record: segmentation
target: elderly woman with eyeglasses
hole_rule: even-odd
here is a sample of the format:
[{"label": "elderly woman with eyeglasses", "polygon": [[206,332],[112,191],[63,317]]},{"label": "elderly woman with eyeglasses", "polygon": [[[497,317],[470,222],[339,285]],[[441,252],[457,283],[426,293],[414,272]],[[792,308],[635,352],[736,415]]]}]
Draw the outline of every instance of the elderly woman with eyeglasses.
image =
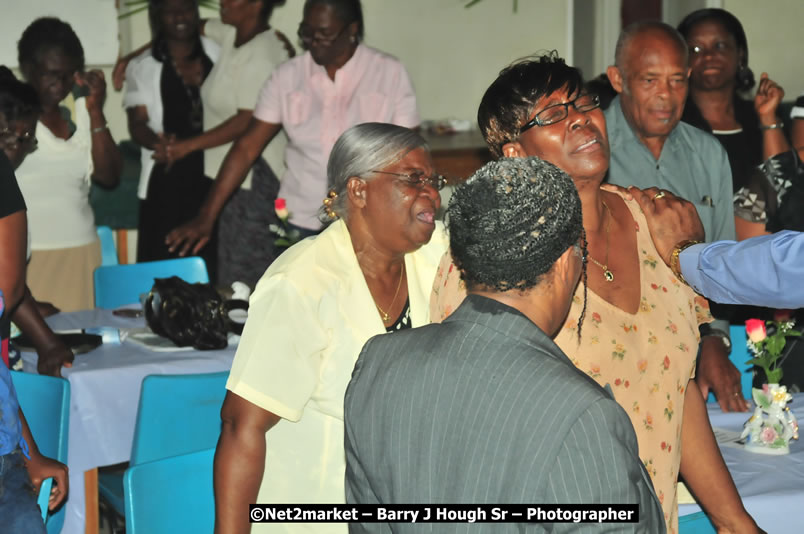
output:
[{"label": "elderly woman with eyeglasses", "polygon": [[[250,126],[229,152],[210,192],[197,217],[168,235],[172,248],[184,254],[198,251],[209,238],[216,220],[230,197],[242,182],[247,168],[262,148],[283,129],[289,138],[285,153],[287,168],[278,195],[286,200],[291,227],[303,236],[315,234],[322,228],[317,218],[318,205],[326,192],[326,165],[330,150],[341,133],[354,124],[374,121],[415,128],[419,123],[415,97],[410,79],[404,67],[397,59],[362,44],[363,18],[360,0],[306,0],[298,35],[306,52],[278,67],[263,86]],[[242,246],[254,246],[247,239]]]},{"label": "elderly woman with eyeglasses", "polygon": [[[651,478],[663,509],[668,532],[677,532],[677,478],[681,474],[715,525],[731,532],[755,532],[756,526],[745,511],[712,435],[702,394],[693,380],[700,323],[711,319],[705,299],[697,296],[662,260],[648,232],[647,222],[638,204],[623,193],[600,189],[609,166],[609,147],[605,119],[595,96],[586,94],[581,74],[554,54],[516,63],[503,70],[484,94],[477,119],[493,154],[498,157],[537,156],[554,164],[571,176],[581,199],[588,254],[587,274],[588,300],[579,286],[565,322],[555,341],[575,365],[600,384],[611,386],[615,398],[629,416],[637,434],[640,456]],[[432,316],[437,320],[450,314],[466,295],[457,271],[446,254],[434,284]],[[653,189],[651,193],[656,203],[679,202],[670,193]]]},{"label": "elderly woman with eyeglasses", "polygon": [[[435,220],[444,179],[435,174],[428,147],[418,134],[404,127],[380,123],[365,123],[350,128],[338,139],[329,158],[327,173],[331,188],[321,215],[331,223],[321,234],[294,245],[274,262],[260,281],[250,302],[249,316],[233,363],[222,412],[223,425],[215,460],[216,533],[247,532],[249,503],[345,503],[345,462],[343,424],[343,400],[353,367],[363,345],[371,336],[427,324],[430,293],[437,265],[447,246],[442,227]],[[254,524],[254,532],[306,531],[303,525]],[[319,524],[315,532],[346,532],[346,524]]]}]

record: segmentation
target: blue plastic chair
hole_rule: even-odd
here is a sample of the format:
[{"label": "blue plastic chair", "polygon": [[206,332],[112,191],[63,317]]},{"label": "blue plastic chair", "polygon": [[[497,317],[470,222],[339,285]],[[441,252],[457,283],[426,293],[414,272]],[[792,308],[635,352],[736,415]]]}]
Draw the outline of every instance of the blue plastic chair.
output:
[{"label": "blue plastic chair", "polygon": [[214,528],[213,464],[215,449],[212,448],[188,454],[175,456],[131,466],[124,474],[126,534],[173,534],[179,532],[211,533]]},{"label": "blue plastic chair", "polygon": [[700,510],[700,512],[679,517],[679,521],[678,534],[716,534],[716,530],[711,522],[704,512]]},{"label": "blue plastic chair", "polygon": [[[65,379],[35,374],[12,371],[11,375],[20,405],[38,448],[43,455],[57,460],[63,463],[67,463],[70,396],[70,384]],[[48,532],[52,534],[60,532],[64,521],[64,505],[56,513],[49,516],[47,508],[52,479],[47,479],[42,485],[38,500]]]},{"label": "blue plastic chair", "polygon": [[[741,389],[743,397],[747,399],[752,399],[753,366],[745,363],[753,357],[750,353],[747,346],[747,336],[745,326],[730,326],[730,337],[732,344],[732,349],[728,359],[741,371]],[[715,397],[711,392],[707,398],[707,402],[717,402]]]},{"label": "blue plastic chair", "polygon": [[[225,385],[229,372],[186,375],[149,375],[143,380],[129,465],[133,467],[147,462],[215,447],[220,433],[220,411],[226,392]],[[125,514],[123,472],[100,472],[98,482],[100,495],[118,514]],[[165,480],[166,492],[174,481]],[[180,531],[195,532],[191,530],[180,529]]]},{"label": "blue plastic chair", "polygon": [[204,283],[210,282],[204,260],[199,257],[182,258],[132,264],[101,266],[94,271],[94,290],[96,307],[110,309],[129,304],[139,302],[140,295],[149,292],[153,286],[155,278],[167,278],[171,276],[177,276],[191,283],[199,282]]},{"label": "blue plastic chair", "polygon": [[96,229],[98,234],[101,246],[101,252],[102,256],[101,261],[101,266],[118,265],[118,257],[112,229],[107,226],[98,226]]}]

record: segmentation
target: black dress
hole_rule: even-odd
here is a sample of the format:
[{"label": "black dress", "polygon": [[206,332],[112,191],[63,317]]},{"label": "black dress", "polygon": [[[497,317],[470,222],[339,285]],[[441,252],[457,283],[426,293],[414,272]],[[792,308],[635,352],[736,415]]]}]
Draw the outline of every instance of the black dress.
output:
[{"label": "black dress", "polygon": [[[168,168],[163,164],[157,163],[152,170],[145,199],[140,204],[137,261],[152,261],[178,257],[178,253],[171,253],[165,243],[165,236],[176,227],[187,222],[196,216],[212,184],[212,180],[205,176],[203,151],[195,151]],[[169,61],[165,60],[162,67],[160,84],[163,107],[163,130],[166,135],[173,134],[178,139],[190,138],[203,133],[200,105],[200,87],[185,86]],[[217,253],[216,232],[213,231],[211,239],[198,254],[206,261],[210,279],[214,283],[216,279]],[[212,67],[212,61],[203,53],[202,58],[202,79],[206,79]],[[197,105],[194,111],[193,101]]]}]

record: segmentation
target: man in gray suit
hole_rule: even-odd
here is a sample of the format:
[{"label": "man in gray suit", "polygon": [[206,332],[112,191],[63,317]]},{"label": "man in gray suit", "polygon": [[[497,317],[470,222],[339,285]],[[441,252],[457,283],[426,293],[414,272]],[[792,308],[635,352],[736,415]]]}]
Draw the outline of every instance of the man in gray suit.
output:
[{"label": "man in gray suit", "polygon": [[[506,158],[486,165],[455,191],[448,210],[451,251],[470,295],[445,322],[370,339],[361,353],[345,396],[346,497],[350,504],[424,503],[511,504],[639,504],[639,523],[599,524],[558,523],[550,525],[553,532],[665,532],[663,513],[638,454],[636,436],[626,413],[606,390],[576,368],[551,339],[563,323],[581,273],[586,271],[580,197],[568,176],[553,165],[536,158]],[[351,532],[464,532],[471,528],[467,524],[351,523]],[[545,531],[542,524],[486,523],[472,531]]]}]

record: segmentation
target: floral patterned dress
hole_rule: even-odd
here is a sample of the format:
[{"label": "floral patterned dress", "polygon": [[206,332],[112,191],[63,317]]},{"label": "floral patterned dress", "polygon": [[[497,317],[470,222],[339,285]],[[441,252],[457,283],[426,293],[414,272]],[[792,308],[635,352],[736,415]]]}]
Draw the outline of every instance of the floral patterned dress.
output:
[{"label": "floral patterned dress", "polygon": [[[577,337],[577,321],[583,306],[583,287],[579,284],[566,321],[555,340],[577,367],[584,371],[602,385],[609,384],[617,400],[629,415],[638,439],[640,456],[653,481],[655,490],[663,508],[669,533],[677,532],[678,514],[676,487],[681,455],[681,426],[684,397],[688,382],[694,375],[699,334],[698,324],[712,320],[706,301],[677,279],[661,259],[652,242],[644,216],[636,202],[625,200],[635,221],[640,268],[641,304],[636,314],[625,312],[588,290],[587,311],[579,344]],[[458,306],[465,296],[465,287],[447,252],[438,268],[431,300],[431,318],[442,321]],[[599,273],[590,271],[590,277]]]}]

